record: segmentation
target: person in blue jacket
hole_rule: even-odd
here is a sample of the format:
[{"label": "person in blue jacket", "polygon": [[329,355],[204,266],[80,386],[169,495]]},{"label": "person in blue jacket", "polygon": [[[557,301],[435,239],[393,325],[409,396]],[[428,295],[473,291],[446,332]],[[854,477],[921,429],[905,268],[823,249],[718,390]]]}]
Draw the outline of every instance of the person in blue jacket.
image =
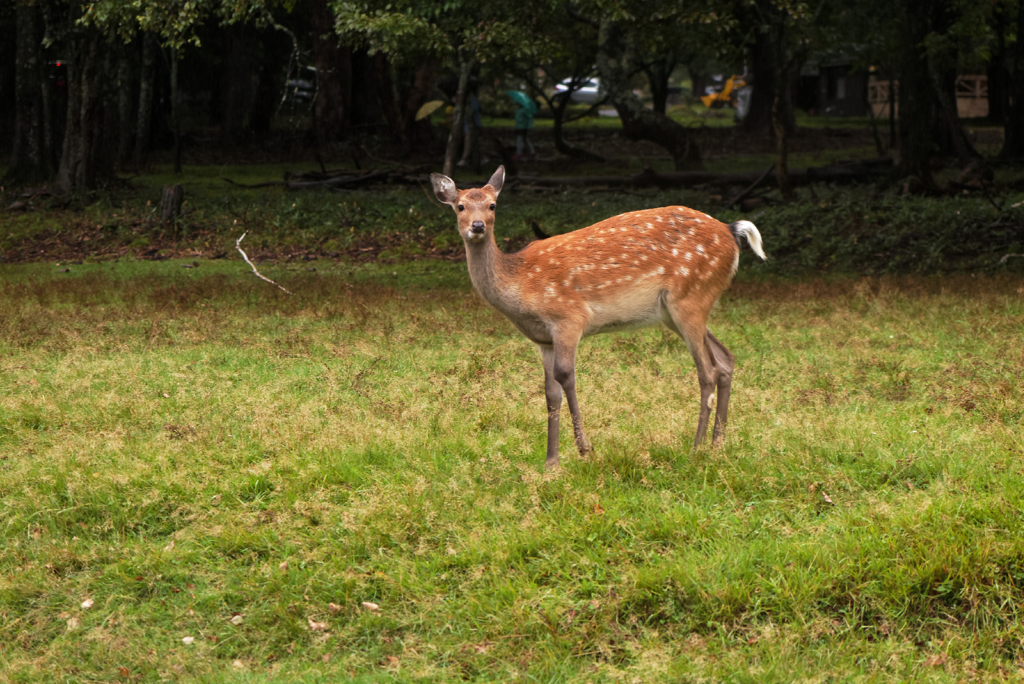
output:
[{"label": "person in blue jacket", "polygon": [[[517,161],[528,159],[531,160],[536,158],[536,154],[535,149],[528,137],[529,131],[533,128],[535,108],[526,107],[521,102],[517,100],[517,107],[515,113],[515,123],[516,153],[513,158]],[[528,156],[524,156],[524,151],[528,152]]]}]

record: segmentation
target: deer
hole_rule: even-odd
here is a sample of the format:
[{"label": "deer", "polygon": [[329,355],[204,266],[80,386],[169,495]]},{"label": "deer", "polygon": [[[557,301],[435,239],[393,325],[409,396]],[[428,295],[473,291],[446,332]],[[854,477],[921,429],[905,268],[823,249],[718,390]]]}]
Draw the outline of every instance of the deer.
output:
[{"label": "deer", "polygon": [[494,235],[496,204],[504,182],[504,166],[499,166],[484,187],[459,190],[451,178],[438,173],[430,174],[435,197],[455,211],[472,285],[481,297],[503,315],[539,349],[543,367],[548,429],[545,469],[559,467],[559,425],[563,392],[571,415],[576,446],[582,457],[593,450],[584,431],[576,391],[575,359],[580,339],[594,334],[647,327],[662,324],[682,338],[696,366],[701,398],[694,449],[705,439],[714,393],[717,397],[712,444],[723,443],[736,358],[706,327],[709,314],[737,271],[742,236],[757,256],[766,260],[759,231],[752,222],[741,220],[727,226],[702,212],[679,206],[628,212],[575,231],[528,243],[521,251],[506,254],[498,248]]}]

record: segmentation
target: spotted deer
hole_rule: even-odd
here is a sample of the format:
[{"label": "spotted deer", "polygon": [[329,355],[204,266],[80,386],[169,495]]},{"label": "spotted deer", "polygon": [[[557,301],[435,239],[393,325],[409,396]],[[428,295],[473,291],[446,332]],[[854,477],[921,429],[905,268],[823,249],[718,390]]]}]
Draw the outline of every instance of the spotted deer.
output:
[{"label": "spotted deer", "polygon": [[679,206],[631,212],[607,219],[585,228],[531,243],[518,253],[502,253],[493,236],[496,202],[503,185],[504,169],[500,166],[482,189],[458,190],[452,179],[437,173],[430,175],[435,196],[456,211],[458,229],[465,243],[467,262],[472,284],[479,294],[539,347],[544,370],[548,423],[546,467],[558,466],[559,419],[563,390],[571,413],[576,446],[583,455],[592,449],[583,429],[575,388],[575,355],[581,338],[599,333],[663,324],[684,339],[696,366],[701,393],[700,411],[694,446],[702,443],[710,416],[712,392],[718,390],[713,442],[718,444],[724,438],[735,356],[705,327],[710,311],[737,271],[741,235],[760,258],[765,259],[759,230],[746,220],[728,226],[699,211]]}]

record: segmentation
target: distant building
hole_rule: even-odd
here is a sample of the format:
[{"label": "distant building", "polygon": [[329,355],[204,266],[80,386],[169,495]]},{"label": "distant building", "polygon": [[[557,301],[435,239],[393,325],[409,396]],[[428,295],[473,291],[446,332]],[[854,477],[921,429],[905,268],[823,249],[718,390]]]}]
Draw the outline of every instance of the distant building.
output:
[{"label": "distant building", "polygon": [[[957,109],[960,118],[983,118],[988,116],[989,107],[988,102],[987,74],[965,74],[957,77],[956,85]],[[892,102],[897,119],[899,115],[898,98],[899,81],[886,78],[877,78],[873,74],[869,83],[869,100],[876,117],[888,117],[890,102]],[[890,88],[894,97],[890,98]]]},{"label": "distant building", "polygon": [[[872,68],[871,73],[853,68],[853,61],[844,55],[807,61],[801,71],[796,96],[796,106],[810,113],[826,116],[869,116],[869,105],[877,118],[888,118],[890,102],[898,119],[898,81]],[[965,74],[958,77],[956,85],[958,114],[962,118],[982,118],[988,115],[987,75],[982,74]]]},{"label": "distant building", "polygon": [[843,56],[807,60],[800,74],[796,102],[797,106],[811,113],[828,116],[868,116],[868,106],[866,94],[868,85],[868,73],[853,69],[851,58]]}]

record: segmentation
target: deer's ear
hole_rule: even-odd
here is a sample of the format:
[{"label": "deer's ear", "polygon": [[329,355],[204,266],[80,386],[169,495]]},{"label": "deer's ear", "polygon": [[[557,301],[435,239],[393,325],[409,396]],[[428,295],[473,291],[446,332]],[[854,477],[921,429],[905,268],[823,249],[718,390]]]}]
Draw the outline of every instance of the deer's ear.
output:
[{"label": "deer's ear", "polygon": [[496,199],[502,189],[505,172],[503,165],[500,165],[491,177],[488,183],[494,190],[494,195]]},{"label": "deer's ear", "polygon": [[441,202],[450,205],[454,205],[458,200],[458,192],[454,181],[446,176],[438,173],[433,173],[430,177],[434,192],[437,199]]}]

